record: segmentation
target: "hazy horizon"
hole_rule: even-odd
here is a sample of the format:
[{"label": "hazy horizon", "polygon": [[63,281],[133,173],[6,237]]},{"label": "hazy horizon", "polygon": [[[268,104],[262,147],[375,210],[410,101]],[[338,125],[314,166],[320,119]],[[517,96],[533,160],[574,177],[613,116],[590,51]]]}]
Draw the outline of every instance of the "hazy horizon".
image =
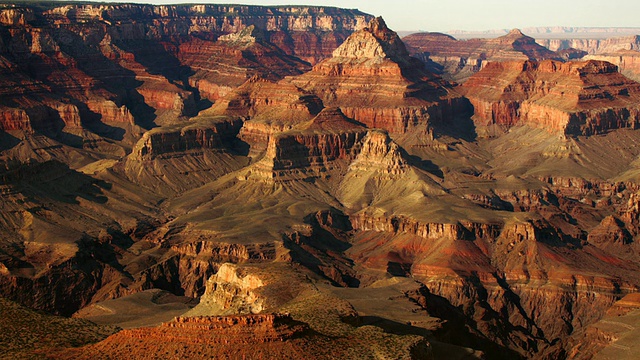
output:
[{"label": "hazy horizon", "polygon": [[283,0],[205,1],[183,0],[117,1],[107,0],[107,2],[128,2],[162,4],[197,3],[220,4],[283,5],[319,5],[358,9],[369,14],[383,17],[390,27],[397,31],[408,31],[419,30],[444,32],[454,30],[479,31],[499,29],[554,26],[581,27],[639,27],[640,23],[637,19],[637,15],[640,11],[640,3],[636,0],[614,0],[607,2],[608,7],[603,7],[601,1],[593,0],[570,0],[566,1],[540,0],[534,3],[514,0],[496,0],[474,1],[469,0],[447,1],[421,1],[399,0],[391,2],[380,0],[355,0],[347,1],[325,0],[299,0],[289,1]]}]

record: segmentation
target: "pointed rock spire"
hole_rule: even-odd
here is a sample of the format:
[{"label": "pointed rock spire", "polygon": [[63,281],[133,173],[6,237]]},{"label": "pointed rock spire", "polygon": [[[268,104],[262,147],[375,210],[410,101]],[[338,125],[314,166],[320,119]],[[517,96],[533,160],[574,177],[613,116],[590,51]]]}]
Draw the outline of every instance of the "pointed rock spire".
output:
[{"label": "pointed rock spire", "polygon": [[343,131],[357,129],[363,129],[362,125],[347,117],[339,107],[329,107],[324,109],[314,118],[310,122],[307,128],[309,130],[319,130],[332,131],[341,130]]},{"label": "pointed rock spire", "polygon": [[520,29],[514,28],[507,34],[507,36],[514,37],[526,37],[526,36]]},{"label": "pointed rock spire", "polygon": [[379,17],[372,20],[366,27],[347,38],[343,44],[334,51],[333,56],[336,57],[362,59],[390,58],[396,61],[401,60],[406,60],[409,56],[404,44],[398,35],[393,31],[389,29],[382,18]]}]

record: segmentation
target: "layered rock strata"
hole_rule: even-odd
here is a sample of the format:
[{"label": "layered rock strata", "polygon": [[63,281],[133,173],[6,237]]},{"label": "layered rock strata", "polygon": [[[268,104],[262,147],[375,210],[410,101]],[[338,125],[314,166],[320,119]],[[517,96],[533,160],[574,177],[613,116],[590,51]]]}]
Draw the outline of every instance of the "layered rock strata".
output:
[{"label": "layered rock strata", "polygon": [[451,121],[456,111],[464,112],[464,101],[452,91],[452,86],[438,77],[426,71],[421,61],[410,57],[404,45],[395,32],[389,30],[382,19],[378,18],[372,21],[368,27],[352,35],[337,49],[333,52],[333,57],[314,66],[313,70],[303,75],[289,79],[293,84],[318,95],[326,106],[338,106],[347,116],[372,128],[381,128],[394,133],[403,133],[416,128],[425,129],[430,122],[434,123]]},{"label": "layered rock strata", "polygon": [[[211,29],[210,6],[65,5],[44,5],[46,17],[25,5],[2,13],[2,52],[7,54],[6,77],[16,92],[3,88],[3,106],[19,110],[0,135],[0,293],[29,306],[67,315],[90,304],[99,309],[106,299],[132,300],[146,289],[163,290],[188,300],[200,297],[200,304],[190,313],[159,327],[125,331],[95,346],[47,353],[62,358],[158,357],[395,358],[454,357],[453,353],[491,358],[561,358],[577,347],[570,341],[610,311],[621,311],[615,301],[640,287],[639,133],[634,128],[638,85],[620,76],[612,65],[596,62],[565,64],[551,61],[490,64],[465,85],[478,112],[475,125],[465,115],[460,89],[427,72],[379,18],[350,38],[308,74],[296,75],[305,67],[275,47],[275,34],[285,36],[286,30],[262,33],[237,19],[223,18],[228,27]],[[104,153],[60,143],[55,139],[58,132],[94,138],[93,131],[112,136],[110,145],[123,144],[120,152]],[[84,116],[89,110],[104,105],[103,125],[129,131],[137,124],[157,128],[128,137],[115,129],[83,128],[100,122]],[[249,11],[252,21],[275,19],[252,7],[222,6],[228,14]],[[304,23],[319,10],[298,7],[286,11]],[[208,103],[199,99],[199,91],[217,102],[191,119],[184,118]],[[40,28],[47,18],[61,26],[20,32],[20,27]],[[76,80],[65,83],[65,71],[77,65]],[[475,137],[485,125],[493,125],[492,137]],[[212,74],[224,65],[236,66],[216,79]],[[332,32],[326,32],[327,47],[341,39]],[[29,69],[18,71],[17,58],[30,61]],[[273,316],[269,313],[291,313],[290,317]],[[212,57],[218,51],[229,58]]]},{"label": "layered rock strata", "polygon": [[640,36],[634,35],[635,36],[614,37],[603,39],[594,38],[594,39],[585,38],[567,39],[539,39],[535,41],[538,43],[553,51],[563,50],[571,48],[584,51],[591,55],[596,54],[616,52],[620,50],[632,50],[636,51],[640,50]]},{"label": "layered rock strata", "polygon": [[215,317],[179,317],[159,327],[124,330],[95,345],[66,352],[55,357],[60,358],[87,358],[107,351],[114,358],[123,358],[133,356],[145,356],[149,354],[175,354],[186,357],[224,357],[237,358],[258,356],[263,358],[294,357],[304,351],[304,342],[296,339],[308,333],[308,325],[294,320],[289,315],[273,314]]},{"label": "layered rock strata", "polygon": [[338,108],[328,108],[320,112],[315,118],[295,129],[276,134],[271,136],[263,159],[256,163],[253,171],[257,174],[268,179],[282,180],[328,178],[334,171],[339,170],[355,156],[366,133],[366,129],[346,117]]},{"label": "layered rock strata", "polygon": [[514,29],[506,35],[493,39],[472,39],[460,41],[448,35],[437,33],[422,33],[412,34],[403,38],[411,54],[421,59],[434,62],[443,67],[444,73],[459,82],[463,82],[469,77],[480,70],[489,62],[495,61],[540,60],[558,58],[557,54],[536,43],[535,39],[525,35],[519,29]]},{"label": "layered rock strata", "polygon": [[69,24],[79,21],[98,22],[120,26],[113,29],[114,40],[139,40],[168,38],[196,34],[207,36],[213,36],[238,32],[249,26],[254,25],[268,32],[267,36],[272,43],[293,55],[305,60],[314,62],[327,57],[348,34],[365,26],[372,17],[356,10],[348,10],[329,7],[297,7],[291,6],[269,7],[242,5],[164,5],[160,6],[127,4],[108,5],[98,4],[78,5],[71,4],[54,6],[43,11],[41,15],[53,24]]},{"label": "layered rock strata", "polygon": [[180,44],[178,58],[196,72],[189,77],[189,84],[198,89],[202,96],[214,101],[225,96],[233,89],[241,85],[248,79],[257,75],[265,77],[278,78],[291,75],[298,75],[310,69],[309,65],[296,57],[287,54],[278,47],[268,42],[264,31],[252,25],[239,32],[221,36],[215,42],[206,39],[194,38],[188,42]]},{"label": "layered rock strata", "polygon": [[508,128],[515,125],[527,125],[565,134],[578,135],[586,135],[595,134],[618,128],[636,128],[639,120],[639,110],[636,104],[640,93],[640,85],[618,73],[616,66],[606,62],[596,61],[561,63],[550,60],[539,62],[517,62],[491,63],[482,71],[471,78],[463,86],[464,92],[474,107],[474,121],[481,126],[495,124]]},{"label": "layered rock strata", "polygon": [[636,50],[620,50],[615,52],[605,52],[592,55],[588,55],[583,58],[585,60],[591,60],[606,61],[618,66],[620,72],[627,77],[636,81],[640,81],[640,51]]},{"label": "layered rock strata", "polygon": [[269,7],[204,5],[200,6],[177,6],[73,4],[60,3],[49,6],[7,5],[2,8],[4,20],[1,26],[0,59],[1,87],[7,92],[0,103],[0,128],[9,131],[24,131],[29,134],[43,133],[76,147],[84,146],[94,151],[109,152],[112,147],[119,147],[119,152],[128,151],[140,134],[133,124],[149,129],[159,124],[172,123],[185,116],[193,116],[203,105],[201,98],[215,100],[223,96],[252,76],[259,75],[280,77],[299,74],[308,69],[310,65],[296,56],[315,62],[327,57],[352,32],[364,26],[371,17],[355,10],[317,7]]}]

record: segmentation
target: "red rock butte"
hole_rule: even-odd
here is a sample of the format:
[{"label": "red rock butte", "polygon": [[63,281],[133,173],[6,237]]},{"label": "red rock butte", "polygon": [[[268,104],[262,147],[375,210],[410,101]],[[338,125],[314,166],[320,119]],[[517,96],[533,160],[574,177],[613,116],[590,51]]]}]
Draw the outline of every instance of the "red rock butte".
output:
[{"label": "red rock butte", "polygon": [[421,59],[434,62],[444,67],[445,74],[460,82],[466,81],[468,77],[481,70],[488,62],[499,61],[532,60],[559,59],[558,54],[536,43],[535,39],[525,35],[518,29],[514,29],[506,35],[493,39],[479,39],[457,40],[451,36],[439,33],[418,33],[409,35],[403,38],[409,49],[411,54]]},{"label": "red rock butte", "polygon": [[464,112],[464,102],[461,97],[451,90],[453,86],[439,77],[427,71],[419,60],[410,57],[403,43],[395,32],[389,30],[382,18],[378,18],[371,21],[368,26],[347,38],[343,44],[334,51],[332,57],[317,64],[310,72],[289,79],[294,85],[318,95],[326,105],[340,107],[346,115],[372,128],[380,128],[397,133],[404,133],[416,127],[425,127],[431,122],[451,122],[456,111]]},{"label": "red rock butte", "polygon": [[299,338],[309,331],[308,326],[294,320],[289,316],[274,314],[255,315],[216,317],[179,317],[156,328],[144,328],[121,331],[95,346],[81,348],[71,353],[55,356],[57,358],[89,358],[106,353],[115,358],[142,357],[152,354],[172,354],[171,356],[207,358],[227,358],[258,357],[263,358],[296,357],[304,352],[304,341],[294,339]]},{"label": "red rock butte", "polygon": [[620,128],[636,128],[640,120],[640,85],[618,73],[617,66],[601,61],[591,61],[563,63],[551,60],[538,62],[528,61],[490,63],[481,71],[469,79],[463,86],[465,96],[469,98],[474,107],[474,120],[478,126],[494,124],[507,127],[524,124],[545,129],[549,131],[575,135],[590,135]]}]

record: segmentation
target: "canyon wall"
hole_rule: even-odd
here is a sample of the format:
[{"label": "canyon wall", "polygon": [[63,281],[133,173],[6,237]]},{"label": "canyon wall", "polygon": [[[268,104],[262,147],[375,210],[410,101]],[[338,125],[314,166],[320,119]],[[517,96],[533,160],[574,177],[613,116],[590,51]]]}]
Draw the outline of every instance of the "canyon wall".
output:
[{"label": "canyon wall", "polygon": [[534,39],[525,35],[519,29],[514,29],[506,35],[493,39],[472,39],[460,41],[448,35],[437,33],[418,33],[402,38],[410,50],[411,54],[426,61],[435,63],[441,67],[445,75],[459,82],[463,82],[470,76],[479,71],[490,61],[541,60],[558,58],[558,54],[536,43]]},{"label": "canyon wall", "polygon": [[97,136],[108,142],[116,142],[125,149],[130,149],[141,133],[133,125],[145,129],[193,116],[208,100],[216,101],[255,75],[274,77],[297,75],[309,69],[310,65],[330,56],[333,50],[351,33],[365,26],[372,17],[359,11],[325,7],[285,7],[190,5],[161,6],[126,4],[60,4],[3,5],[0,11],[0,72],[2,76],[0,109],[1,129],[8,131],[23,131],[29,134],[44,133],[55,139],[70,139],[69,132],[86,140]]},{"label": "canyon wall", "polygon": [[574,39],[537,39],[536,42],[541,45],[553,51],[563,50],[571,48],[584,51],[591,55],[596,54],[615,52],[621,50],[632,50],[636,51],[640,50],[640,36],[634,35],[635,36],[614,37],[603,39],[586,39],[582,38]]},{"label": "canyon wall", "polygon": [[[587,135],[620,128],[636,128],[638,124],[638,108],[633,104],[640,93],[640,85],[617,73],[617,67],[607,62],[595,61],[561,63],[553,61],[534,62],[526,61],[522,62],[491,63],[482,71],[471,78],[463,87],[465,93],[475,108],[474,119],[478,125],[488,125],[495,124],[509,128],[517,124],[524,124],[566,134],[580,134]],[[498,85],[496,81],[507,81],[508,87],[502,83]]]}]

